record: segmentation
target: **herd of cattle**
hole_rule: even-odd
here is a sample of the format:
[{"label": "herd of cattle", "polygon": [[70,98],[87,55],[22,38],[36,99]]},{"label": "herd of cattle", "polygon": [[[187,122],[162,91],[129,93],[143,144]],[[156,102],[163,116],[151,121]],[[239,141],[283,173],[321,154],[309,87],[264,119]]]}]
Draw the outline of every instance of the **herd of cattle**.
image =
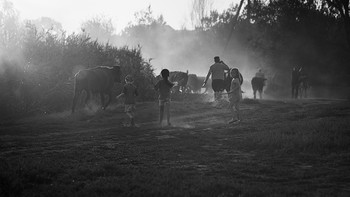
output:
[{"label": "herd of cattle", "polygon": [[[87,104],[92,94],[96,94],[100,95],[102,107],[104,110],[109,104],[112,97],[112,90],[115,82],[118,83],[122,83],[122,73],[119,66],[107,67],[100,66],[98,67],[81,70],[75,75],[75,89],[72,107],[72,113],[74,113],[77,102],[83,91],[86,91],[85,104]],[[204,87],[201,87],[206,77],[198,76],[195,74],[190,74],[188,72],[173,71],[175,72],[170,72],[169,81],[178,82],[178,86],[174,89],[174,93],[211,93],[212,91],[210,78]],[[301,73],[302,69],[293,69],[292,78],[292,94],[293,98],[297,98],[300,92],[306,94],[307,84],[307,76]],[[254,100],[256,97],[256,92],[259,92],[260,98],[262,98],[263,87],[265,86],[266,78],[257,77],[255,76],[251,81],[251,83],[254,95]],[[225,74],[225,90],[229,92],[232,78],[227,74]],[[155,80],[160,80],[161,76],[157,76]],[[105,95],[109,96],[107,102],[105,100]],[[244,78],[241,75],[242,83]]]}]

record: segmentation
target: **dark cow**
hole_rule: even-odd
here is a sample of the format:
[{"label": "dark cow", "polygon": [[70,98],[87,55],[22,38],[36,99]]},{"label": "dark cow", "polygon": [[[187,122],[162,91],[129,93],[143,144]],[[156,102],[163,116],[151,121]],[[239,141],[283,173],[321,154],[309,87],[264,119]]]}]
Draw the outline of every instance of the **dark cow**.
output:
[{"label": "dark cow", "polygon": [[[309,86],[308,81],[308,77],[302,67],[298,68],[294,67],[292,71],[292,79],[291,83],[292,87],[292,98],[298,99],[299,95],[301,99],[304,95],[305,99],[307,95],[307,90]],[[300,96],[299,94],[300,92]]]},{"label": "dark cow", "polygon": [[198,78],[196,74],[189,74],[188,76],[187,89],[189,93],[200,93],[201,91],[202,86],[203,82],[204,81],[202,81]]},{"label": "dark cow", "polygon": [[264,88],[265,84],[265,81],[268,79],[259,77],[253,77],[251,81],[251,83],[253,91],[254,99],[256,99],[256,93],[258,90],[259,94],[259,98],[262,99],[263,86]]},{"label": "dark cow", "polygon": [[299,86],[300,98],[307,98],[307,91],[309,87],[308,78],[307,74],[303,73],[300,73],[299,80]]},{"label": "dark cow", "polygon": [[[85,105],[90,98],[90,94],[100,94],[102,106],[103,110],[108,106],[111,100],[112,94],[112,89],[115,82],[121,83],[121,71],[119,66],[109,67],[100,66],[95,68],[80,70],[75,76],[75,91],[73,101],[72,109],[72,113],[74,113],[77,100],[84,89],[87,95],[85,101]],[[108,96],[108,102],[105,103],[105,94],[109,95]]]},{"label": "dark cow", "polygon": [[174,87],[174,89],[175,93],[180,92],[185,92],[187,86],[188,78],[188,71],[185,73],[186,72],[174,71],[172,72],[170,72],[169,79],[169,81],[173,82],[177,82],[178,84],[178,86]]}]

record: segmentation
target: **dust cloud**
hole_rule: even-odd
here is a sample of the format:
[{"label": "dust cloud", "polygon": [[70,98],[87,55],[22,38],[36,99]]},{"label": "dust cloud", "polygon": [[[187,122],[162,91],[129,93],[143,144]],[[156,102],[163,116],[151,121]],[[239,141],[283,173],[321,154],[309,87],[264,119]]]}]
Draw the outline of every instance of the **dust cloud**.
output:
[{"label": "dust cloud", "polygon": [[243,75],[244,81],[242,88],[245,93],[245,97],[251,98],[253,94],[250,82],[260,68],[268,75],[273,72],[270,67],[259,61],[260,57],[256,57],[253,59],[246,54],[250,53],[236,40],[233,40],[233,49],[225,50],[226,43],[219,42],[213,35],[212,38],[208,39],[209,32],[201,31],[177,30],[172,29],[169,25],[165,27],[153,30],[152,33],[158,35],[157,40],[153,42],[149,42],[148,37],[142,37],[134,40],[119,36],[117,42],[114,43],[118,46],[124,46],[122,45],[135,46],[140,45],[142,48],[142,54],[145,59],[150,59],[150,62],[155,70],[155,75],[158,75],[162,69],[166,68],[172,71],[176,71],[189,72],[189,74],[195,74],[202,77],[206,76],[210,67],[214,62],[214,56],[219,56],[230,68],[237,67]]}]

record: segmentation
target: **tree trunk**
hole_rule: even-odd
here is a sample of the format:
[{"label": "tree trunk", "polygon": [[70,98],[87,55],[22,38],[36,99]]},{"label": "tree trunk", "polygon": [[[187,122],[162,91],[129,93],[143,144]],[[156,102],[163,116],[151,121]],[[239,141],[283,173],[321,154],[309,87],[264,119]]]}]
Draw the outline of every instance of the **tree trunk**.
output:
[{"label": "tree trunk", "polygon": [[233,24],[229,35],[227,40],[226,43],[224,50],[224,51],[226,50],[230,40],[233,32],[237,23],[239,14],[243,4],[244,0],[241,0],[236,14],[233,20]]}]

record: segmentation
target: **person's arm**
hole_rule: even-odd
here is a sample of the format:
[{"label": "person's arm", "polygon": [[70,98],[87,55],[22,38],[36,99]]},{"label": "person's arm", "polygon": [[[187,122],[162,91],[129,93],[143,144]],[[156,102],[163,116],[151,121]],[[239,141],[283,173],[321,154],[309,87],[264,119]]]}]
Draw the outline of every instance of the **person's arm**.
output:
[{"label": "person's arm", "polygon": [[173,82],[172,82],[168,80],[166,80],[165,83],[166,84],[171,88],[173,88],[175,85],[175,83],[177,84],[177,82]]},{"label": "person's arm", "polygon": [[156,85],[154,87],[156,91],[159,91],[159,88],[160,84],[159,86],[160,82],[159,80]]},{"label": "person's arm", "polygon": [[239,83],[238,85],[236,80],[232,80],[231,85],[231,89],[228,93],[227,91],[227,94],[231,94],[232,93],[239,88]]},{"label": "person's arm", "polygon": [[118,99],[124,95],[126,94],[122,93],[120,94],[115,98]]},{"label": "person's arm", "polygon": [[121,94],[120,94],[115,98],[118,99],[124,95],[126,94],[126,87],[124,86]]},{"label": "person's arm", "polygon": [[210,68],[207,75],[205,80],[202,86],[204,87],[206,84],[212,72],[211,73],[211,68]]},{"label": "person's arm", "polygon": [[228,65],[226,65],[222,60],[221,62],[224,66],[224,70],[229,71],[230,69]]}]

